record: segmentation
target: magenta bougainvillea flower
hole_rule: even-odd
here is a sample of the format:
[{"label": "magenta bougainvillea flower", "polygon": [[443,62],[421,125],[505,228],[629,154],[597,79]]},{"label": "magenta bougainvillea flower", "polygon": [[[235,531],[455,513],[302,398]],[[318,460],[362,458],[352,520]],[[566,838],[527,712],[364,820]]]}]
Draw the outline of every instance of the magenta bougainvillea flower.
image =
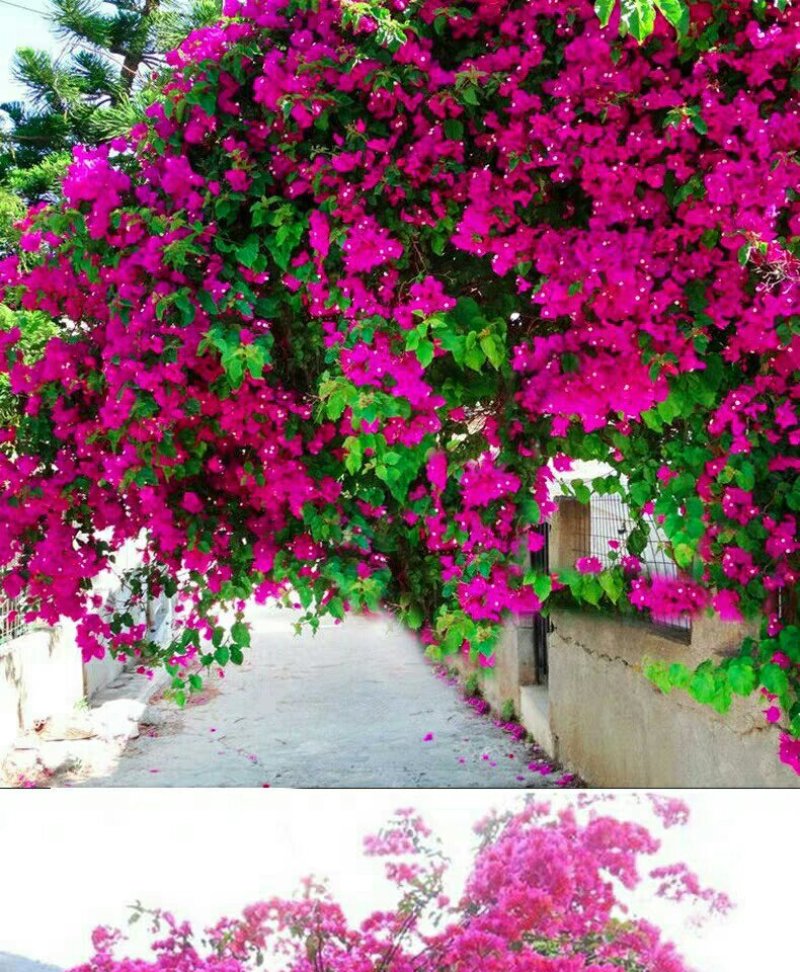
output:
[{"label": "magenta bougainvillea flower", "polygon": [[[19,420],[0,432],[0,584],[34,618],[78,618],[85,657],[111,651],[169,665],[181,697],[186,661],[239,662],[251,636],[240,615],[230,630],[220,623],[222,609],[283,594],[310,619],[385,606],[412,625],[436,653],[468,651],[488,661],[508,613],[537,611],[552,593],[665,617],[711,609],[726,619],[766,617],[762,635],[696,678],[676,666],[652,675],[720,708],[759,687],[776,698],[787,740],[800,736],[800,634],[796,617],[800,337],[797,53],[800,17],[793,6],[718,2],[691,5],[692,20],[680,36],[661,18],[644,44],[601,25],[589,0],[482,0],[445,8],[436,0],[374,4],[374,17],[340,0],[226,0],[220,22],[193,32],[169,58],[159,97],[126,138],[76,152],[59,201],[27,215],[18,252],[0,265],[0,286],[8,306],[51,314],[59,330],[38,359],[21,355],[16,328],[0,334],[0,360],[19,404]],[[612,471],[603,488],[621,493],[637,522],[612,568],[546,576],[523,565],[538,528],[554,512],[553,471],[585,459],[606,461]],[[112,614],[93,603],[89,581],[112,564],[123,543],[145,537],[144,563],[129,578],[136,599],[162,591],[179,595],[180,636],[165,650],[151,644],[130,613]],[[673,579],[647,577],[638,560],[646,545],[641,516],[656,514],[680,573]],[[779,648],[791,661],[787,669],[771,661]]]},{"label": "magenta bougainvillea flower", "polygon": [[[272,898],[247,906],[239,917],[223,918],[200,934],[168,912],[135,907],[133,917],[151,921],[153,958],[124,958],[121,932],[99,927],[93,934],[94,956],[73,972],[234,972],[278,966],[291,972],[365,972],[377,969],[387,972],[575,972],[688,972],[682,957],[653,923],[637,915],[650,897],[679,903],[696,920],[730,911],[731,901],[722,893],[704,886],[684,862],[647,867],[647,859],[659,851],[656,828],[685,825],[689,809],[680,801],[652,795],[656,824],[654,828],[593,809],[593,801],[608,798],[584,795],[556,812],[547,803],[531,802],[520,812],[490,815],[475,827],[481,841],[460,897],[451,900],[447,864],[438,841],[415,810],[402,810],[379,834],[365,838],[365,854],[384,860],[386,878],[395,889],[397,905],[370,913],[359,923],[352,923],[324,884],[308,878],[296,899]],[[628,894],[637,890],[637,910],[631,909]]]}]

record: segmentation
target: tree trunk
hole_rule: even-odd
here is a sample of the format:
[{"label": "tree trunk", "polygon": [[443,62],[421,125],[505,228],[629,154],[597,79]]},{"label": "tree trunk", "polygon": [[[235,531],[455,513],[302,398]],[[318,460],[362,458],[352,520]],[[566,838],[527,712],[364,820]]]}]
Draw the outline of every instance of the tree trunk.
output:
[{"label": "tree trunk", "polygon": [[135,80],[146,49],[148,33],[148,22],[150,17],[159,7],[161,0],[144,0],[141,14],[140,29],[138,36],[133,38],[130,48],[125,54],[121,70],[121,80],[124,88],[129,94]]}]

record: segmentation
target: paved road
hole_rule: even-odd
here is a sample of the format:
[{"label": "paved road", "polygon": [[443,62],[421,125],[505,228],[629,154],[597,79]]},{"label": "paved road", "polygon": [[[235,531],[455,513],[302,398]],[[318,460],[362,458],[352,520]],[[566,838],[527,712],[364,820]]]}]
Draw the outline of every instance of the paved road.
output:
[{"label": "paved road", "polygon": [[212,678],[210,690],[181,711],[169,702],[156,702],[148,710],[155,724],[131,742],[115,764],[98,770],[83,785],[144,786],[450,787],[553,787],[561,778],[561,771],[539,772],[535,767],[542,756],[476,712],[462,698],[455,685],[435,674],[413,636],[385,618],[351,618],[341,625],[325,624],[316,635],[294,636],[291,613],[273,607],[253,608],[249,617],[253,624],[253,645],[242,668],[228,667],[225,679]]}]

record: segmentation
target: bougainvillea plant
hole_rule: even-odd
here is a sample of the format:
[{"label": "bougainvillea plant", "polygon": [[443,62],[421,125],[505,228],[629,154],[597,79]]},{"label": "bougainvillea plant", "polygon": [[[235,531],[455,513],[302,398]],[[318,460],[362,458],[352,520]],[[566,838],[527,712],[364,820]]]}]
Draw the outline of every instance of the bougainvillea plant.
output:
[{"label": "bougainvillea plant", "polygon": [[[700,884],[695,874],[683,863],[654,866],[642,875],[640,868],[659,848],[659,840],[647,826],[591,810],[594,798],[585,795],[572,806],[555,813],[546,803],[530,802],[521,812],[491,815],[476,827],[481,841],[459,899],[448,897],[448,863],[437,840],[415,810],[401,811],[380,833],[365,840],[366,854],[384,859],[386,875],[397,894],[395,907],[376,911],[354,924],[323,883],[308,879],[297,899],[272,898],[246,907],[239,918],[224,918],[200,935],[168,912],[135,907],[132,919],[151,920],[154,956],[150,959],[119,958],[121,932],[99,927],[93,935],[94,957],[74,972],[242,972],[262,966],[298,972],[687,972],[685,962],[652,922],[631,914],[626,898],[631,891],[680,902],[698,917],[730,910],[728,897]],[[678,801],[654,796],[655,806],[665,826],[686,822],[688,809]]]},{"label": "bougainvillea plant", "polygon": [[[50,314],[60,329],[35,363],[18,352],[19,330],[0,331],[0,354],[22,415],[0,433],[0,567],[5,594],[21,597],[31,618],[76,617],[86,658],[112,651],[169,667],[180,700],[191,664],[240,663],[251,636],[241,613],[246,598],[290,597],[309,620],[384,607],[413,627],[436,653],[467,651],[488,665],[507,613],[536,611],[562,583],[588,603],[625,602],[658,615],[713,610],[724,619],[766,617],[761,637],[746,640],[736,658],[651,673],[665,687],[681,685],[721,709],[757,688],[771,697],[767,718],[782,722],[782,757],[800,769],[800,641],[795,613],[800,503],[798,190],[800,13],[791,6],[721,0],[693,4],[680,34],[661,17],[643,44],[602,24],[589,0],[477,0],[444,7],[441,0],[364,5],[332,0],[227,0],[221,22],[192,34],[169,58],[169,73],[146,121],[105,147],[77,149],[59,201],[27,215],[18,252],[0,265],[3,299],[13,307]],[[596,487],[620,493],[637,517],[656,510],[681,573],[674,581],[645,576],[635,535],[613,569],[596,574],[592,563],[558,578],[525,569],[526,555],[544,542],[538,528],[553,512],[553,471],[585,459],[601,459],[614,471]],[[143,537],[145,562],[128,578],[136,597],[176,594],[182,627],[175,641],[161,649],[129,612],[108,615],[91,585],[125,543]]]}]

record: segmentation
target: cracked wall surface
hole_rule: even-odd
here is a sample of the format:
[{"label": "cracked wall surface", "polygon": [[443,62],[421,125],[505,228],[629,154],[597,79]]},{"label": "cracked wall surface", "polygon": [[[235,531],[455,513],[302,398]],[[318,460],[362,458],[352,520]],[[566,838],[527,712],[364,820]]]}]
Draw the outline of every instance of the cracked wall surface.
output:
[{"label": "cracked wall surface", "polygon": [[722,655],[745,635],[741,627],[701,618],[695,626],[691,645],[678,644],[640,627],[572,611],[554,611],[550,645],[549,718],[559,761],[594,785],[674,787],[799,786],[800,779],[777,759],[778,731],[764,722],[759,697],[735,698],[730,711],[724,715],[698,703],[685,692],[662,693],[643,676],[645,659],[679,661],[691,666],[708,657]]}]

